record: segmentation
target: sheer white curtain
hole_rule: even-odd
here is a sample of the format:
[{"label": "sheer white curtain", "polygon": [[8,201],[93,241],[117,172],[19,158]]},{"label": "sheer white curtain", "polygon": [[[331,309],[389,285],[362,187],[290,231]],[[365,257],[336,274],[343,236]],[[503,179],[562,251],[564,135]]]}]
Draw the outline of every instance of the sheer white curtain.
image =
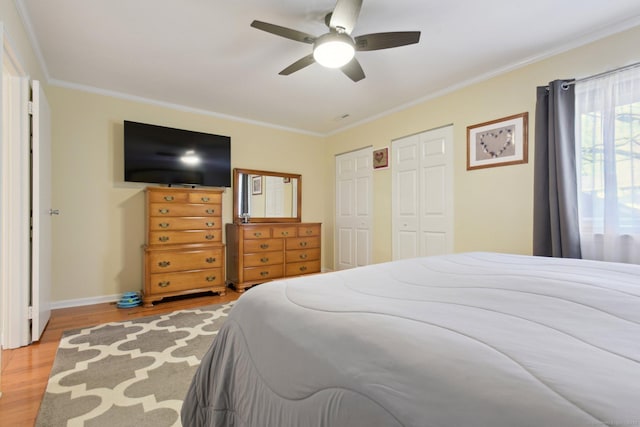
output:
[{"label": "sheer white curtain", "polygon": [[582,258],[640,264],[640,66],[575,83],[576,104],[575,121],[576,130],[579,220]]}]

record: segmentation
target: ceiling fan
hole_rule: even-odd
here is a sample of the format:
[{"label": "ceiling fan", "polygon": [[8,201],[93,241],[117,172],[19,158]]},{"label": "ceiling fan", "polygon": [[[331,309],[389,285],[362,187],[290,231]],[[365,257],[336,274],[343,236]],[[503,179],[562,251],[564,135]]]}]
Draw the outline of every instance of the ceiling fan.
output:
[{"label": "ceiling fan", "polygon": [[329,28],[329,32],[317,37],[307,33],[276,25],[256,20],[251,23],[252,27],[289,39],[313,45],[312,53],[295,62],[281,71],[279,75],[289,75],[306,67],[316,62],[326,67],[333,68],[338,68],[353,81],[358,82],[366,77],[360,64],[355,57],[355,51],[370,51],[398,47],[418,43],[420,38],[420,31],[376,33],[351,37],[351,33],[354,28],[362,6],[362,0],[337,0],[334,10],[326,15],[325,23]]}]

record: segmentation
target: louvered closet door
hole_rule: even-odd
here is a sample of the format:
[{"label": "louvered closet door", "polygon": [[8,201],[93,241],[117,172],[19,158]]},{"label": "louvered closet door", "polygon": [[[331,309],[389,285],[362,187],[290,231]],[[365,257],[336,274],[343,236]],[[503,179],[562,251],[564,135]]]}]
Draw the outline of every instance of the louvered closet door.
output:
[{"label": "louvered closet door", "polygon": [[393,193],[392,218],[393,259],[397,259],[444,254],[453,252],[453,225],[454,221],[453,206],[453,126],[448,126],[395,140],[392,144],[392,189]]}]

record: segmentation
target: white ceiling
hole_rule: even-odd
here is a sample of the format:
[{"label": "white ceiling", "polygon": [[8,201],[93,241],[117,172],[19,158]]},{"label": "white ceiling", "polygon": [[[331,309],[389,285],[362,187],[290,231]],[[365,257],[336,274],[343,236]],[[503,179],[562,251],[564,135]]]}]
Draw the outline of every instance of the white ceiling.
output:
[{"label": "white ceiling", "polygon": [[324,16],[334,8],[336,0],[125,0],[16,0],[43,63],[50,83],[123,95],[320,135],[325,135],[398,109],[447,90],[467,84],[640,24],[640,0],[365,0],[352,36],[387,31],[422,31],[421,40],[417,45],[356,54],[366,74],[365,80],[355,83],[337,70],[330,70],[314,64],[289,76],[277,75],[282,69],[311,52],[311,45],[288,40],[250,27],[252,20],[256,19],[317,35],[325,34]]}]

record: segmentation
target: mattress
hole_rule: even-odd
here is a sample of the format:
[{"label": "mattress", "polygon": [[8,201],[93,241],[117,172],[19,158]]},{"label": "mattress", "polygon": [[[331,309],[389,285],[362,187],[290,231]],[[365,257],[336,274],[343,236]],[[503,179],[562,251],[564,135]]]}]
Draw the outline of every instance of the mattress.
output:
[{"label": "mattress", "polygon": [[469,253],[398,261],[268,283],[254,287],[241,296],[202,361],[182,406],[182,421],[185,426],[369,426],[515,427],[526,426],[617,426],[640,425],[640,266],[634,265],[489,253]]}]

